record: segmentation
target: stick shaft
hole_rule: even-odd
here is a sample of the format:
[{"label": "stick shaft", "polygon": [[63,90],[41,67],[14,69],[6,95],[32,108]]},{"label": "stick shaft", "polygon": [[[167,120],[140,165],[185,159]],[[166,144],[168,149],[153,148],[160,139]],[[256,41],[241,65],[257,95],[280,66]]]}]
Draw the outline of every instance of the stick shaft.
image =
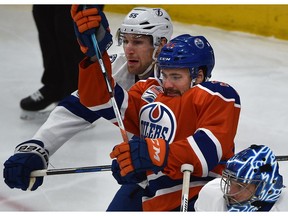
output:
[{"label": "stick shaft", "polygon": [[279,155],[281,156],[276,156],[276,160],[279,161],[288,161],[288,155]]},{"label": "stick shaft", "polygon": [[103,75],[105,79],[107,88],[111,98],[111,103],[117,120],[118,126],[120,129],[121,134],[124,142],[128,142],[129,139],[122,120],[121,115],[116,102],[111,84],[109,80],[105,66],[103,62],[102,57],[97,41],[95,34],[94,33],[91,37],[96,54],[96,56],[100,65]]},{"label": "stick shaft", "polygon": [[93,166],[85,167],[71,168],[53,169],[36,170],[32,172],[31,173],[31,177],[39,177],[51,175],[71,174],[83,173],[92,172],[98,172],[107,171],[111,171],[111,165],[104,165],[100,166]]},{"label": "stick shaft", "polygon": [[181,168],[181,172],[183,172],[183,183],[182,187],[181,204],[180,211],[183,212],[187,212],[188,210],[189,194],[190,182],[190,178],[192,171],[193,173],[194,167],[190,164],[182,164]]},{"label": "stick shaft", "polygon": [[[31,172],[31,177],[38,177],[50,175],[72,174],[82,173],[93,172],[111,171],[111,165],[102,165],[100,166],[91,166],[85,167],[69,168],[51,169],[38,170]],[[282,156],[276,156],[276,159],[279,161],[288,161],[288,156],[284,155],[280,155]],[[190,178],[190,174],[188,177],[185,177],[188,171],[184,172],[183,185],[184,187],[184,178]],[[185,179],[185,184],[187,184],[186,181]]]},{"label": "stick shaft", "polygon": [[190,171],[184,171],[183,176],[183,182],[182,191],[181,202],[181,206],[180,211],[183,212],[187,212],[188,210],[189,193],[190,174]]}]

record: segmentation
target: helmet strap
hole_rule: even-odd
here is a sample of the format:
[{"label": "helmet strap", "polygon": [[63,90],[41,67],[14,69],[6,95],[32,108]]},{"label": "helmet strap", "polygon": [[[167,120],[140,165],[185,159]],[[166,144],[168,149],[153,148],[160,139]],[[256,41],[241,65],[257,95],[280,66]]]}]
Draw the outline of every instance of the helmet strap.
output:
[{"label": "helmet strap", "polygon": [[191,88],[196,85],[196,78],[195,78],[191,80],[190,88]]},{"label": "helmet strap", "polygon": [[152,69],[155,63],[156,62],[152,62],[150,66],[149,64],[149,66],[143,73],[139,74],[138,75],[139,79],[141,79],[145,78],[145,74],[146,76]]},{"label": "helmet strap", "polygon": [[[195,68],[189,68],[190,78],[191,76],[191,81],[190,88],[191,88],[196,85],[197,74],[196,76],[194,75],[195,73],[194,74]],[[198,75],[198,72],[197,73]]]},{"label": "helmet strap", "polygon": [[158,46],[154,46],[154,50],[152,56],[152,57],[155,63],[157,60],[157,56],[156,55],[159,48],[159,44]]},{"label": "helmet strap", "polygon": [[[140,79],[144,76],[149,72],[150,72],[156,63],[157,59],[156,54],[157,51],[159,46],[157,46],[156,48],[155,46],[152,56],[153,61],[152,62],[150,66],[149,64],[149,66],[143,73],[139,74],[138,75],[139,79]],[[155,71],[154,74],[155,76]]]}]

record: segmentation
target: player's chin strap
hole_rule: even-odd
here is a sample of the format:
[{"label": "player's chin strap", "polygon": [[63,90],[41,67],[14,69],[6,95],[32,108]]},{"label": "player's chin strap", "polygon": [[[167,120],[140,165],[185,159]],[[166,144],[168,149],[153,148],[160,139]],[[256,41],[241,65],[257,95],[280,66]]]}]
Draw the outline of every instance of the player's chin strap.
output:
[{"label": "player's chin strap", "polygon": [[[156,54],[159,47],[159,45],[157,46],[155,46],[152,56],[153,61],[152,62],[149,66],[143,73],[139,74],[138,75],[139,79],[147,78],[144,76],[149,73],[152,69],[156,63],[157,59]],[[154,75],[155,77],[155,72]]]},{"label": "player's chin strap", "polygon": [[[192,80],[191,81],[190,88],[191,88],[196,85],[197,77],[198,77],[198,67],[197,70],[195,70],[195,67],[191,68],[187,68],[189,69],[190,76]],[[196,73],[195,71],[196,71],[197,71]]]},{"label": "player's chin strap", "polygon": [[137,75],[139,79],[141,79],[145,78],[146,74],[148,74],[152,69],[154,65],[154,63],[153,61],[151,65],[149,65],[149,67],[142,73]]}]

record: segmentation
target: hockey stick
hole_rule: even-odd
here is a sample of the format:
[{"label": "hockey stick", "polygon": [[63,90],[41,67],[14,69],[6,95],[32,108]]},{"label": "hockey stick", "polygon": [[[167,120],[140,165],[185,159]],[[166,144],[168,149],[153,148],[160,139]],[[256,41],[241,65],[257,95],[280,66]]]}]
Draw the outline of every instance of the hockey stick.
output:
[{"label": "hockey stick", "polygon": [[[111,169],[111,165],[103,165],[99,166],[90,166],[86,167],[68,168],[52,169],[48,169],[38,170],[31,172],[31,177],[38,177],[52,175],[71,174],[77,174],[82,173],[93,172],[110,171]],[[283,155],[281,156],[276,156],[277,161],[288,161],[288,155]]]},{"label": "hockey stick", "polygon": [[188,210],[189,193],[190,183],[190,176],[194,169],[194,167],[192,165],[188,164],[183,164],[181,167],[181,172],[183,172],[183,184],[182,188],[181,203],[180,211],[183,212],[187,212]]},{"label": "hockey stick", "polygon": [[[103,62],[102,55],[98,45],[97,39],[95,34],[93,34],[92,33],[91,38],[96,55],[97,59],[99,63],[106,83],[107,89],[109,93],[111,99],[111,103],[117,120],[118,125],[120,129],[121,134],[124,142],[128,142],[128,136],[123,123],[120,112],[117,105],[116,101],[114,97],[114,93],[109,79],[108,76],[105,66]],[[85,9],[88,7],[85,5],[84,4],[83,9]]]},{"label": "hockey stick", "polygon": [[276,156],[276,160],[279,161],[288,161],[288,155],[283,155],[279,156]]},{"label": "hockey stick", "polygon": [[30,176],[33,177],[40,177],[52,175],[71,174],[83,173],[92,172],[98,172],[107,171],[111,171],[111,165],[103,165],[101,166],[93,166],[85,167],[71,168],[53,169],[48,169],[38,170],[32,171]]},{"label": "hockey stick", "polygon": [[111,165],[104,165],[100,166],[94,166],[86,167],[70,168],[54,169],[46,170],[48,169],[38,170],[32,171],[30,175],[30,181],[27,190],[31,190],[36,180],[36,177],[42,177],[52,175],[68,174],[72,174],[94,172],[111,171]]},{"label": "hockey stick", "polygon": [[91,37],[96,54],[97,59],[100,65],[104,78],[106,82],[107,89],[110,95],[111,101],[113,108],[121,134],[124,142],[128,142],[128,136],[123,123],[120,112],[117,105],[116,101],[114,97],[114,93],[109,79],[107,73],[105,66],[103,62],[101,52],[98,45],[95,34],[94,33]]}]

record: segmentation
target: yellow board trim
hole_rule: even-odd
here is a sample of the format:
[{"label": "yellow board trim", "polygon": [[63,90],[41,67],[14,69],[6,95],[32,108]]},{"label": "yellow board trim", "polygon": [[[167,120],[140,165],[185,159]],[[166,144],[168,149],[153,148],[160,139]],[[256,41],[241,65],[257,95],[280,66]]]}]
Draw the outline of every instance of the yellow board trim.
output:
[{"label": "yellow board trim", "polygon": [[265,36],[270,36],[275,38],[288,40],[288,4],[278,5],[280,4],[274,5],[255,5],[251,4],[247,5],[242,4],[236,5],[227,5],[223,4],[217,5],[202,5],[198,4],[172,5],[132,5],[124,4],[120,5],[112,4],[106,4],[103,11],[127,14],[132,8],[141,6],[152,7],[160,7],[166,10],[171,17],[172,21],[176,21],[191,24],[215,27],[233,31],[240,31]]}]

